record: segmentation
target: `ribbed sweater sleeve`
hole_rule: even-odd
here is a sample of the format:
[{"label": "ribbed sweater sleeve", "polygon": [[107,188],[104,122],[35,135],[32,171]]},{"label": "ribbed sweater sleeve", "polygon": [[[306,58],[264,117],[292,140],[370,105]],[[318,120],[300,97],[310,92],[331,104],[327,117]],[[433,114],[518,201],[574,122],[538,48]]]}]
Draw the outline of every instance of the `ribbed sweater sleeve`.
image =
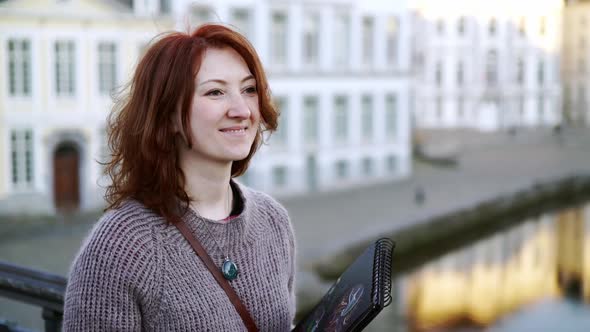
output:
[{"label": "ribbed sweater sleeve", "polygon": [[153,245],[155,234],[147,224],[135,221],[142,216],[140,211],[124,209],[111,213],[107,213],[96,225],[72,265],[65,298],[63,327],[64,331],[140,331],[147,323],[142,321],[142,311],[156,305],[155,303],[139,303],[144,299],[152,298],[142,296],[146,292],[157,293],[158,279],[161,273],[158,269],[156,247]]},{"label": "ribbed sweater sleeve", "polygon": [[291,317],[294,317],[296,313],[296,295],[295,287],[296,265],[296,246],[294,230],[287,211],[283,205],[267,194],[260,192],[254,192],[261,197],[255,201],[260,202],[262,209],[268,211],[270,218],[276,222],[280,232],[283,236],[282,243],[286,244],[287,252],[283,257],[287,259],[289,263],[289,272],[288,287],[290,296],[289,297],[289,305]]}]

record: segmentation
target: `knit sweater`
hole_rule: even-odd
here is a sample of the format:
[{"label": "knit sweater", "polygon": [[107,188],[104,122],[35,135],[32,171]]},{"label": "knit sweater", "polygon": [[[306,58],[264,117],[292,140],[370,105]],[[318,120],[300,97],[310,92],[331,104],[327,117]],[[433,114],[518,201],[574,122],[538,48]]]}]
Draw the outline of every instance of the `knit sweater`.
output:
[{"label": "knit sweater", "polygon": [[[65,296],[63,331],[246,331],[245,325],[226,294],[175,226],[167,224],[164,219],[136,201],[130,200],[117,209],[108,211],[97,223],[83,245],[72,266]],[[239,267],[239,276],[230,283],[254,319],[260,331],[289,331],[295,312],[294,284],[295,264],[294,234],[286,210],[269,196],[234,183],[232,187],[237,188],[244,205],[241,214],[224,224],[202,218],[189,209],[182,219],[219,267],[226,253]]]}]

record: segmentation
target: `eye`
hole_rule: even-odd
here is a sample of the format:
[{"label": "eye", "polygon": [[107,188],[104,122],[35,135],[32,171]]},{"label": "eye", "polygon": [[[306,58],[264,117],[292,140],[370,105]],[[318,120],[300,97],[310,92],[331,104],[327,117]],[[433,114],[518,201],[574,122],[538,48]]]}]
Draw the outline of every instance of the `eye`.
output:
[{"label": "eye", "polygon": [[251,86],[247,87],[244,91],[245,93],[250,94],[256,94],[257,91],[256,86]]},{"label": "eye", "polygon": [[214,89],[209,91],[204,95],[209,96],[220,96],[224,93],[220,90],[218,89]]}]

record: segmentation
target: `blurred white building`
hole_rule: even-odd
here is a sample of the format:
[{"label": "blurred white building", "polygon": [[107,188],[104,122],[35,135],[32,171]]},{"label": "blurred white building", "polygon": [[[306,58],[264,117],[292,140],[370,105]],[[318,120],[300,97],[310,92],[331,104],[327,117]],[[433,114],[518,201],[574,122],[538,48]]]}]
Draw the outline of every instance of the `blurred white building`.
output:
[{"label": "blurred white building", "polygon": [[590,79],[589,72],[590,48],[588,44],[590,41],[590,1],[578,0],[568,0],[565,6],[563,20],[563,48],[562,67],[563,89],[564,111],[565,120],[571,124],[590,126],[590,112],[588,100],[590,93]]},{"label": "blurred white building", "polygon": [[235,26],[250,39],[259,53],[268,73],[272,92],[282,112],[279,130],[260,151],[243,180],[254,187],[277,194],[299,193],[311,190],[321,190],[368,183],[406,176],[410,171],[410,153],[409,128],[411,76],[410,69],[410,18],[408,8],[404,2],[386,3],[379,1],[333,0],[321,1],[261,1],[235,0],[217,1],[212,5],[187,0],[175,3],[174,11],[178,30],[186,29],[187,21],[194,25],[210,21],[221,21]]},{"label": "blurred white building", "polygon": [[0,212],[52,213],[56,206],[65,209],[89,209],[102,205],[102,191],[97,184],[103,167],[96,162],[104,158],[106,151],[105,122],[111,106],[111,91],[126,80],[145,46],[160,31],[173,29],[174,23],[170,16],[153,17],[137,15],[130,6],[114,1],[93,1],[7,0],[0,3]]},{"label": "blurred white building", "polygon": [[98,185],[102,169],[96,160],[103,160],[107,152],[105,137],[105,121],[111,107],[110,91],[126,82],[138,58],[151,38],[160,32],[175,29],[184,31],[201,23],[212,21],[231,24],[241,31],[253,42],[267,70],[273,94],[282,111],[279,130],[260,151],[242,181],[256,188],[280,195],[303,193],[312,190],[327,190],[404,177],[410,173],[410,155],[409,126],[411,97],[410,56],[411,23],[408,9],[404,1],[388,4],[377,1],[338,0],[304,1],[243,0],[207,2],[201,1],[131,0],[109,1],[87,0],[54,1],[46,0],[0,0],[0,187],[0,213],[28,212],[37,213],[72,208],[91,209],[101,205],[103,191]]},{"label": "blurred white building", "polygon": [[413,53],[416,75],[415,89],[416,93],[415,120],[417,126],[425,128],[474,128],[482,130],[493,130],[516,127],[551,126],[561,122],[561,93],[560,70],[562,0],[523,0],[519,1],[501,0],[492,1],[476,0],[415,0],[413,4],[415,12],[414,27],[416,35]]}]

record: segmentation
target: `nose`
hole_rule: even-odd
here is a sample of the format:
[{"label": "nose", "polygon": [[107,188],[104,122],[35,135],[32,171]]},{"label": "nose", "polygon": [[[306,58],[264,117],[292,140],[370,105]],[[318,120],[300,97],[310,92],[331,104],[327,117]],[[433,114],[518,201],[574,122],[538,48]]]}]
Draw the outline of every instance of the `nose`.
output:
[{"label": "nose", "polygon": [[231,118],[246,119],[250,117],[251,113],[250,107],[244,97],[240,94],[236,95],[231,100],[227,114]]}]

